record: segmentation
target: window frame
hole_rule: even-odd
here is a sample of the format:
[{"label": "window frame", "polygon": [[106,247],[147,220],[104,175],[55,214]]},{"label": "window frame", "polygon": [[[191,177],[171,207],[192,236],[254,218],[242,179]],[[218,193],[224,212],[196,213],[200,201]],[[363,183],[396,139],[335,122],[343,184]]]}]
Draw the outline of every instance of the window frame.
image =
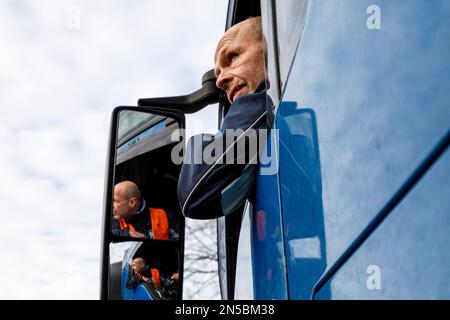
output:
[{"label": "window frame", "polygon": [[[237,247],[238,243],[242,216],[244,212],[244,205],[231,215],[217,220],[217,237],[220,292],[223,300],[234,300],[235,275],[236,269]],[[229,0],[226,22],[225,30],[227,30],[235,24],[240,22],[251,16],[255,16],[262,15],[261,8],[261,0]],[[221,91],[219,101],[218,113],[219,127],[221,124],[226,114],[229,109],[230,105],[225,94]],[[226,266],[226,270],[223,270],[222,266]],[[226,284],[226,288],[223,288],[223,284]],[[221,262],[221,258],[226,260]],[[222,253],[220,250],[226,250]]]}]

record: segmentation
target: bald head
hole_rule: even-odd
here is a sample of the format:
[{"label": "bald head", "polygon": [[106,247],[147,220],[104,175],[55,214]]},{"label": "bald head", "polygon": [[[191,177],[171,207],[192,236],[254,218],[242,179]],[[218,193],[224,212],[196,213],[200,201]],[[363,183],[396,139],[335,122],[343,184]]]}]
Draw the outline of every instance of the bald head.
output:
[{"label": "bald head", "polygon": [[130,199],[134,197],[140,200],[141,198],[141,193],[139,188],[134,182],[130,181],[124,181],[117,184],[116,183],[115,189],[115,193],[117,192],[119,193],[128,199]]},{"label": "bald head", "polygon": [[139,188],[134,182],[130,181],[124,181],[115,185],[114,190],[114,210],[113,215],[121,217],[127,220],[132,216],[137,213],[139,209],[141,201],[141,193]]},{"label": "bald head", "polygon": [[234,25],[227,30],[222,37],[217,46],[214,58],[214,63],[216,63],[218,53],[220,49],[223,42],[227,40],[227,38],[231,37],[235,38],[244,37],[253,41],[263,43],[263,38],[261,21],[261,17],[251,17]]},{"label": "bald head", "polygon": [[137,257],[139,258],[135,258],[132,262],[132,268],[135,273],[142,273],[146,268],[146,261],[141,257]]},{"label": "bald head", "polygon": [[226,92],[230,102],[234,102],[235,98],[254,92],[259,84],[264,78],[266,74],[264,64],[265,47],[263,37],[260,17],[254,17],[245,20],[231,27],[220,39],[216,48],[214,59],[217,80],[216,84],[218,88]]}]

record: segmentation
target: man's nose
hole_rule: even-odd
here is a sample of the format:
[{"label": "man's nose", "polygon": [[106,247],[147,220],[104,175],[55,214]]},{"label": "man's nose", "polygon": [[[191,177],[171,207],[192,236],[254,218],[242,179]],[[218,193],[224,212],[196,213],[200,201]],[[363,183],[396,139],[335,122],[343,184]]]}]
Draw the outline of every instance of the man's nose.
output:
[{"label": "man's nose", "polygon": [[228,87],[228,85],[232,79],[233,77],[229,73],[221,72],[219,76],[216,81],[216,86],[220,89],[224,91],[227,91]]}]

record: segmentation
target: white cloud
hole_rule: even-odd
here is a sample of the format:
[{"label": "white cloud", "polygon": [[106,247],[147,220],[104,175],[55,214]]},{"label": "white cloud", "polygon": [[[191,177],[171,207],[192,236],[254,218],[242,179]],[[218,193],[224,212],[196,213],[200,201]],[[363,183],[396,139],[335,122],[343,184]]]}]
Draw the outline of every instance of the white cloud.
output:
[{"label": "white cloud", "polygon": [[[212,54],[216,41],[224,29],[227,1],[104,1],[9,0],[0,2],[0,71],[0,166],[2,181],[0,189],[0,209],[3,219],[0,254],[3,279],[0,298],[19,299],[98,299],[101,217],[104,173],[110,113],[116,105],[135,105],[138,98],[147,97],[185,94],[199,88],[202,74],[212,68]],[[81,26],[79,30],[67,29],[68,6],[78,6],[81,13]],[[210,111],[201,121],[214,116],[213,122],[217,122],[217,115]],[[19,283],[27,283],[26,290]]]}]

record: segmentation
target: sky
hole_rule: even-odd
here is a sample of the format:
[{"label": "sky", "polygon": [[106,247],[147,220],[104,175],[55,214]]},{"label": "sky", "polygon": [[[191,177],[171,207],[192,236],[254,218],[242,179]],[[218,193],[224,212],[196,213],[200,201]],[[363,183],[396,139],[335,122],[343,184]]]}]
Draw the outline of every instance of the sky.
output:
[{"label": "sky", "polygon": [[[138,98],[180,95],[189,93],[200,88],[202,75],[213,67],[213,53],[217,41],[224,30],[228,1],[197,1],[101,0],[0,0],[0,209],[3,227],[0,236],[0,272],[2,279],[0,286],[0,299],[98,299],[102,204],[109,124],[112,108],[121,105],[136,105]],[[217,118],[214,107],[210,107],[200,114],[187,117],[187,125],[190,132],[216,132]]]}]

